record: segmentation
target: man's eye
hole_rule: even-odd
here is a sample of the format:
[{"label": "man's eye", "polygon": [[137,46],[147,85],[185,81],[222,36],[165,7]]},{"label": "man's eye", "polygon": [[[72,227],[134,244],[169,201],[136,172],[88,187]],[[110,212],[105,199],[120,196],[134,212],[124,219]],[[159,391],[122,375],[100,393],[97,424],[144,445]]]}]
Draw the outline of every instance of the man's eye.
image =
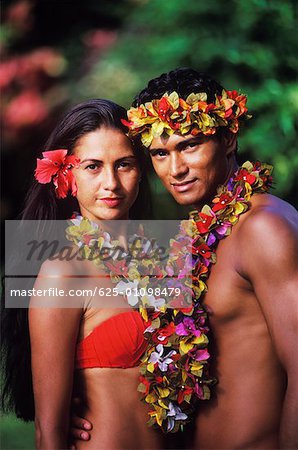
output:
[{"label": "man's eye", "polygon": [[188,144],[186,148],[185,146],[186,150],[188,148],[194,148],[199,145],[200,145],[200,142],[192,142]]}]

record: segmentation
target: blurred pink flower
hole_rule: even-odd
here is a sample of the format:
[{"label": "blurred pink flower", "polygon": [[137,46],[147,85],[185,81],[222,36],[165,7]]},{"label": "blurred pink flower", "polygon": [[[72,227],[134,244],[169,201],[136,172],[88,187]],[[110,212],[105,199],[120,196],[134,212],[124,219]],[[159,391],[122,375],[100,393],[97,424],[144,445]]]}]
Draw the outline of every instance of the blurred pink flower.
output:
[{"label": "blurred pink flower", "polygon": [[87,47],[98,50],[104,50],[109,47],[116,41],[117,35],[114,31],[110,31],[99,29],[95,29],[97,30],[91,30],[86,33],[83,39],[84,42]]},{"label": "blurred pink flower", "polygon": [[12,81],[16,78],[18,71],[18,62],[17,58],[13,58],[13,59],[5,61],[1,63],[0,64],[0,88],[3,89],[10,85]]},{"label": "blurred pink flower", "polygon": [[40,71],[51,77],[54,76],[54,77],[61,74],[64,68],[64,59],[60,53],[60,52],[48,47],[44,47],[37,49],[21,59],[22,73],[22,77],[26,76],[26,73],[34,71]]},{"label": "blurred pink flower", "polygon": [[6,21],[11,24],[15,27],[22,31],[27,31],[32,26],[33,22],[33,16],[31,12],[35,2],[28,0],[20,0],[15,2],[7,8],[5,15]]},{"label": "blurred pink flower", "polygon": [[45,77],[57,77],[63,72],[65,65],[65,61],[62,55],[57,51],[47,47],[43,47],[21,56],[14,57],[1,63],[0,64],[0,88],[4,89],[10,86],[12,82],[17,82],[17,84],[30,87],[31,86],[35,88],[40,85],[42,80]]},{"label": "blurred pink flower", "polygon": [[27,90],[22,93],[13,99],[8,105],[4,113],[4,121],[7,126],[14,128],[18,128],[35,125],[40,123],[47,117],[49,112],[46,104],[40,96],[38,92],[33,90]]}]

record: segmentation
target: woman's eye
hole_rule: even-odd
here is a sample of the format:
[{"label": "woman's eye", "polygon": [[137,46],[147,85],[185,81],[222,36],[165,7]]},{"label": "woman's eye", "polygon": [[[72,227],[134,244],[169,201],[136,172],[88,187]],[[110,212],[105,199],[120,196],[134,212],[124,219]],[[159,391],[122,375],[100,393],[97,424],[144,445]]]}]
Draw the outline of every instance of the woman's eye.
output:
[{"label": "woman's eye", "polygon": [[122,161],[117,164],[117,167],[121,169],[132,168],[134,165],[134,163],[129,161]]},{"label": "woman's eye", "polygon": [[96,164],[90,164],[85,168],[91,171],[93,171],[97,169],[98,167],[98,165]]}]

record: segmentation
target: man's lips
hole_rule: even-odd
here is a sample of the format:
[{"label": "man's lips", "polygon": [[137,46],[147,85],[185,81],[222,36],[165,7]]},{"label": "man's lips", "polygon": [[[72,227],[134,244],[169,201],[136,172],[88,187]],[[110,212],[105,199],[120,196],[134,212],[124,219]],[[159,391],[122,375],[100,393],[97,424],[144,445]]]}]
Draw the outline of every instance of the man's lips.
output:
[{"label": "man's lips", "polygon": [[124,198],[118,197],[109,197],[107,198],[100,198],[99,200],[103,201],[105,204],[111,207],[114,207],[119,205],[123,199]]},{"label": "man's lips", "polygon": [[171,183],[171,184],[173,188],[176,192],[185,192],[192,188],[194,184],[197,180],[197,178],[190,180],[183,181],[185,182],[177,183]]}]

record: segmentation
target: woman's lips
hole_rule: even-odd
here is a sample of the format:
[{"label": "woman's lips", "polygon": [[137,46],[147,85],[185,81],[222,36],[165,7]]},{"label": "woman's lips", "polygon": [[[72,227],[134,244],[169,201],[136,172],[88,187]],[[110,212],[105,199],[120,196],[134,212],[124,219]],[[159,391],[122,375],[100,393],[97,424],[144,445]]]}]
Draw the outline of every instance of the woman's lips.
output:
[{"label": "woman's lips", "polygon": [[110,207],[115,207],[117,206],[122,202],[123,198],[101,198],[100,200],[104,202],[104,203]]},{"label": "woman's lips", "polygon": [[173,189],[177,192],[185,192],[189,190],[193,187],[194,183],[196,183],[197,179],[193,179],[193,180],[186,181],[181,183],[172,183],[172,185]]}]

